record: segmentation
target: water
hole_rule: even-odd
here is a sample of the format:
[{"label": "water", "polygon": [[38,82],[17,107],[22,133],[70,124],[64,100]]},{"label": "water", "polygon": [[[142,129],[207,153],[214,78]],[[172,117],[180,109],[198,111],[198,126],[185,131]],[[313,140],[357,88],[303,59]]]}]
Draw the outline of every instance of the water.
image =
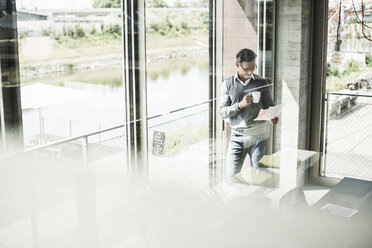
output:
[{"label": "water", "polygon": [[[121,68],[115,69],[104,69],[71,73],[59,75],[50,75],[23,81],[23,85],[33,85],[37,82],[48,85],[61,87],[73,90],[64,97],[62,91],[58,91],[53,99],[59,97],[63,99],[54,104],[46,98],[46,94],[54,93],[43,93],[39,90],[36,96],[27,96],[23,86],[21,90],[22,94],[24,135],[26,139],[41,134],[48,134],[50,140],[79,135],[124,123],[124,89],[122,85],[122,75]],[[180,108],[185,107],[208,100],[208,59],[205,57],[196,59],[171,60],[148,63],[147,86],[148,114],[149,117]],[[34,99],[39,101],[40,107],[27,109],[25,98]],[[72,92],[76,97],[71,97]]]}]

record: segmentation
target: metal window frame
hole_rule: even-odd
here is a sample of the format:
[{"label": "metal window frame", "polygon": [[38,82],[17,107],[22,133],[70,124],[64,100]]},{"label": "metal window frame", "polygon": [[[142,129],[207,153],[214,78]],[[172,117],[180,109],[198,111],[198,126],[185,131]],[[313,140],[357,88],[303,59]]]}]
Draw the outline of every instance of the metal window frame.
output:
[{"label": "metal window frame", "polygon": [[23,135],[22,114],[21,103],[20,80],[18,45],[17,18],[16,11],[16,2],[13,0],[5,0],[0,2],[0,9],[3,13],[0,22],[5,22],[0,29],[0,81],[0,125],[2,149],[7,152],[10,152],[23,149]]},{"label": "metal window frame", "polygon": [[126,132],[127,168],[133,179],[137,179],[141,178],[147,181],[148,173],[148,156],[147,111],[146,61],[146,48],[145,43],[146,39],[145,28],[145,1],[129,0],[122,0],[123,20],[123,44],[124,50],[123,63],[125,102],[125,114]]},{"label": "metal window frame", "polygon": [[223,122],[218,113],[218,101],[220,93],[220,88],[223,78],[222,72],[223,58],[223,32],[222,34],[223,26],[223,0],[210,0],[209,3],[209,101],[210,99],[209,106],[209,186],[212,187],[217,185],[223,181],[224,170],[223,155]]},{"label": "metal window frame", "polygon": [[[325,110],[326,84],[327,50],[328,22],[328,6],[329,0],[323,1],[312,1],[312,18],[311,23],[312,27],[310,52],[311,56],[311,66],[310,70],[309,81],[311,84],[311,90],[309,96],[309,100],[308,111],[309,115],[308,122],[309,130],[307,135],[308,145],[309,149],[320,153],[322,158],[324,151],[324,132],[325,124],[324,119],[326,108]],[[318,164],[311,169],[310,180],[316,183],[333,186],[341,180],[337,179],[324,177],[321,174],[322,159],[320,159]]]}]

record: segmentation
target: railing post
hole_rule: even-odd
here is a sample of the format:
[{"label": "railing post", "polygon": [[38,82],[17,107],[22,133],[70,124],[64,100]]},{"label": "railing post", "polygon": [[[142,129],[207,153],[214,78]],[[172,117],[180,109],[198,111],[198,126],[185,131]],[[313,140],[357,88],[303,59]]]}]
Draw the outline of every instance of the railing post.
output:
[{"label": "railing post", "polygon": [[323,164],[320,172],[322,177],[323,176],[325,175],[326,168],[327,152],[328,134],[328,129],[329,111],[329,92],[328,94],[327,92],[325,101],[326,101],[325,119],[324,137],[324,144],[323,151],[324,151],[323,158]]},{"label": "railing post", "polygon": [[72,136],[72,122],[73,121],[69,120],[69,132],[71,138]]},{"label": "railing post", "polygon": [[[101,144],[101,132],[99,132],[99,138],[98,143]],[[99,131],[101,131],[101,125],[99,125],[98,128]]]},{"label": "railing post", "polygon": [[82,138],[82,160],[84,164],[84,165],[88,165],[89,161],[88,160],[88,136],[86,136]]},{"label": "railing post", "polygon": [[88,136],[84,136],[82,139],[82,155],[83,165],[77,171],[76,177],[77,181],[76,183],[77,189],[77,206],[78,228],[80,248],[94,248],[98,247],[97,215],[96,198],[96,188],[94,178],[94,173],[90,170],[89,166],[88,145]]},{"label": "railing post", "polygon": [[44,117],[41,117],[40,129],[40,133],[43,137],[45,133],[45,124],[44,126],[45,121]]}]

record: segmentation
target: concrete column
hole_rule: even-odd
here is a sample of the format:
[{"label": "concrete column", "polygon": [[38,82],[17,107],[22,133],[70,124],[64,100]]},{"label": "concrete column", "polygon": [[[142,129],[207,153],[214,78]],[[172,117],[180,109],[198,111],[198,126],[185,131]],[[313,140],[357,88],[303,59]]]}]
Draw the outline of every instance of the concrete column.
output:
[{"label": "concrete column", "polygon": [[282,113],[281,120],[276,129],[274,147],[276,151],[286,148],[297,149],[306,149],[308,141],[307,139],[308,127],[309,103],[309,92],[310,50],[310,41],[311,27],[310,23],[311,17],[311,1],[305,0],[278,0],[276,4],[277,8],[276,21],[276,34],[275,85],[276,99],[277,103],[285,103]]}]

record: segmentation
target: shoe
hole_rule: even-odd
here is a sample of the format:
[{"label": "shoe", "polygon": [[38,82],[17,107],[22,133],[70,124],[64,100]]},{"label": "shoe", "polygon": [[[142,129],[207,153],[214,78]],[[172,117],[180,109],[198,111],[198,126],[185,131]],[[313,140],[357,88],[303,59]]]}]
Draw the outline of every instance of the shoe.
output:
[{"label": "shoe", "polygon": [[261,164],[260,162],[255,165],[257,166],[252,166],[253,169],[263,169],[267,167],[262,163]]}]

